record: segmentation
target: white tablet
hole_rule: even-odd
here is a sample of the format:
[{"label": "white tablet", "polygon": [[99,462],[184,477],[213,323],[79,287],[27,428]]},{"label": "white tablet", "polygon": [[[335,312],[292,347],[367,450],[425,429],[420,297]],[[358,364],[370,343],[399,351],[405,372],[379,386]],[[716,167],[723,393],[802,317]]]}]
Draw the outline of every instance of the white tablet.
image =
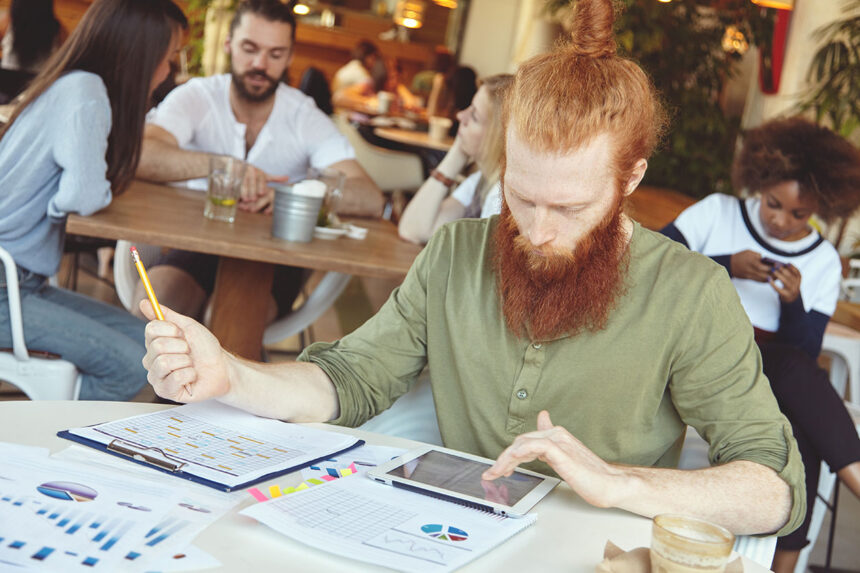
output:
[{"label": "white tablet", "polygon": [[403,455],[368,471],[368,477],[382,483],[504,515],[516,517],[522,516],[559,483],[558,479],[519,468],[510,476],[487,481],[481,479],[482,473],[494,464],[493,460],[435,446],[426,446]]}]

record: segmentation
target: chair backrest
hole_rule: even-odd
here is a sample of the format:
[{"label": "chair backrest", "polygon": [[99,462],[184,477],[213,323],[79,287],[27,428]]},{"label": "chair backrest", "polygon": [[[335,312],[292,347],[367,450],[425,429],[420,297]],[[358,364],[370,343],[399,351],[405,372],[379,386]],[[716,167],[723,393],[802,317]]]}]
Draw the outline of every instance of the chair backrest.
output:
[{"label": "chair backrest", "polygon": [[4,104],[9,102],[23,92],[35,76],[32,72],[20,71],[0,68],[0,104]]},{"label": "chair backrest", "polygon": [[12,336],[13,349],[13,353],[17,359],[23,361],[29,359],[23,332],[23,324],[21,310],[20,297],[16,263],[10,254],[0,246],[0,258],[4,267]]},{"label": "chair backrest", "polygon": [[412,153],[393,151],[370,144],[346,118],[337,114],[332,118],[336,126],[347,139],[355,151],[356,159],[380,189],[385,192],[417,190],[424,181],[423,169],[420,158]]},{"label": "chair backrest", "polygon": [[302,76],[299,87],[300,91],[314,99],[317,107],[327,115],[333,114],[332,96],[328,81],[322,71],[314,67],[310,67],[305,70]]}]

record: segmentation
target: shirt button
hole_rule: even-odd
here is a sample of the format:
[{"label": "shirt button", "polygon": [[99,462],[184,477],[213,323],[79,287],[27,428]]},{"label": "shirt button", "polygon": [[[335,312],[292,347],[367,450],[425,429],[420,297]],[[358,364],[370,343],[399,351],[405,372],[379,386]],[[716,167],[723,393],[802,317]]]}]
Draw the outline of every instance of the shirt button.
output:
[{"label": "shirt button", "polygon": [[519,399],[523,400],[527,398],[528,396],[528,392],[524,389],[519,389],[516,395]]},{"label": "shirt button", "polygon": [[541,343],[535,343],[532,345],[534,349],[538,350],[541,349],[542,345]]}]

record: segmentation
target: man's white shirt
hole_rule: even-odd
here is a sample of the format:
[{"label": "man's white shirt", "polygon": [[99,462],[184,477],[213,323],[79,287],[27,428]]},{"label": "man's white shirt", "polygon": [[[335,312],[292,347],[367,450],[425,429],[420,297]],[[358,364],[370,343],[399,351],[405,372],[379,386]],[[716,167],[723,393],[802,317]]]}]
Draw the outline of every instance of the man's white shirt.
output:
[{"label": "man's white shirt", "polygon": [[[246,154],[245,125],[237,121],[230,103],[231,75],[225,74],[203,78],[195,78],[171,91],[161,104],[147,115],[147,122],[159,126],[172,134],[183,149],[226,155],[241,158],[270,175],[277,176],[287,175],[293,182],[305,178],[308,167],[322,168],[341,161],[355,158],[354,150],[330,119],[317,108],[313,100],[298,90],[281,83],[275,93],[275,102],[269,117],[257,137],[253,146]],[[202,178],[186,182],[190,188],[206,189],[206,180]]]}]

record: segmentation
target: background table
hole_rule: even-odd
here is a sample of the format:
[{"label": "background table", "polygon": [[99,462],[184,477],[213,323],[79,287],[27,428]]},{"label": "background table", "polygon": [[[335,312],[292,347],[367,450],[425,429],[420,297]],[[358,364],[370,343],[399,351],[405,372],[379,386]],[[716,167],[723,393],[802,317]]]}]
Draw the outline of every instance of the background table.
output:
[{"label": "background table", "polygon": [[355,275],[397,279],[404,276],[421,248],[398,238],[396,227],[386,220],[354,219],[355,224],[370,229],[365,240],[355,240],[344,237],[336,240],[315,239],[308,243],[287,242],[271,236],[272,216],[239,211],[233,224],[203,218],[204,192],[134,181],[126,192],[118,197],[105,209],[89,217],[69,216],[66,229],[68,233],[110,239],[120,239],[217,255],[221,256],[213,297],[212,330],[227,349],[246,357],[259,359],[274,265],[288,265],[323,271],[335,271]]},{"label": "background table", "polygon": [[446,152],[450,149],[454,142],[454,138],[449,136],[440,141],[431,139],[427,132],[394,128],[378,127],[374,129],[374,133],[379,137],[407,145],[418,147],[422,147]]},{"label": "background table", "polygon": [[[650,538],[650,520],[619,510],[598,509],[583,502],[565,484],[561,484],[534,508],[539,517],[536,525],[525,530],[462,569],[467,572],[564,571],[568,573],[591,573],[602,557],[605,540],[610,539],[625,550],[648,545]],[[247,500],[200,534],[194,544],[215,556],[224,566],[220,571],[279,571],[289,564],[290,571],[388,571],[383,568],[331,555],[296,542],[238,513],[243,508],[253,503],[249,494]],[[56,437],[56,431],[155,411],[169,406],[153,404],[106,402],[21,402],[0,402],[0,439],[24,445],[46,447],[55,453],[72,443]],[[313,426],[356,435],[373,444],[408,448],[419,444],[398,438],[321,424]],[[301,482],[300,471],[289,476],[277,478],[264,484],[296,485]],[[744,558],[745,573],[758,573],[766,570]]]}]

